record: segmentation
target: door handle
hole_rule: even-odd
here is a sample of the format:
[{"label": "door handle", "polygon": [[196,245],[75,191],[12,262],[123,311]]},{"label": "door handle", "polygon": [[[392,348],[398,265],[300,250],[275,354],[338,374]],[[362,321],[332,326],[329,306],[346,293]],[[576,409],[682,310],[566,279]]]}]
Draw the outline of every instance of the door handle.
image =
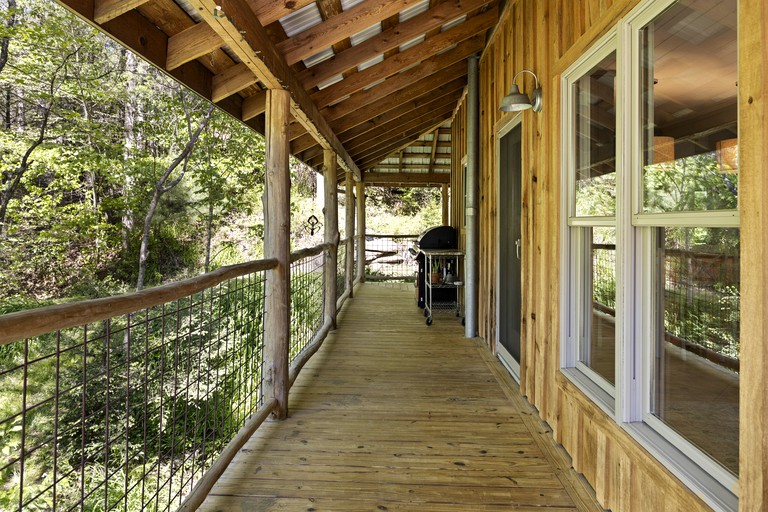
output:
[{"label": "door handle", "polygon": [[516,254],[518,260],[522,259],[521,258],[520,252],[521,246],[521,239],[518,238],[515,242]]}]

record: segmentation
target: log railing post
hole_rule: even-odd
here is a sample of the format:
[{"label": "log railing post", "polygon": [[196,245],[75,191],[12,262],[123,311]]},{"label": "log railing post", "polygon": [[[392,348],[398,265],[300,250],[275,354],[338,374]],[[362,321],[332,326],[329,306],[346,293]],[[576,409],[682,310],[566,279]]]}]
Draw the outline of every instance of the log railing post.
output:
[{"label": "log railing post", "polygon": [[358,244],[357,259],[357,274],[361,283],[365,282],[365,263],[366,245],[365,235],[366,231],[365,216],[365,210],[366,206],[365,197],[365,187],[364,182],[360,181],[356,183],[357,201],[356,205],[357,217]]},{"label": "log railing post", "polygon": [[346,207],[345,209],[346,219],[345,227],[347,240],[346,249],[345,274],[346,278],[345,288],[349,293],[351,299],[353,295],[354,271],[354,249],[355,227],[355,200],[353,192],[353,173],[347,170],[345,178],[345,189]]},{"label": "log railing post", "polygon": [[265,257],[277,259],[278,265],[266,273],[264,338],[264,397],[265,401],[274,398],[278,403],[272,415],[279,420],[288,415],[290,295],[290,193],[288,125],[290,117],[290,92],[280,89],[269,89],[266,96],[266,189],[265,212]]},{"label": "log railing post", "polygon": [[336,162],[336,155],[333,150],[325,149],[324,154],[323,174],[324,182],[324,223],[325,243],[332,244],[326,250],[324,262],[325,288],[324,292],[325,296],[324,312],[325,318],[330,320],[334,328],[336,327],[337,279],[337,249],[339,241],[338,222],[338,208]]}]

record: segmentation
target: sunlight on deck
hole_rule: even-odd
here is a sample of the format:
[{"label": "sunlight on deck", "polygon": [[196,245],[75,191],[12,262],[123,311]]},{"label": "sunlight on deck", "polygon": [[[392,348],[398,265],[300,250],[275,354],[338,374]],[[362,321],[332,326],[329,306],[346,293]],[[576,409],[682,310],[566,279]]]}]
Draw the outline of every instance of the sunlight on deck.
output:
[{"label": "sunlight on deck", "polygon": [[548,433],[498,363],[490,358],[477,340],[465,339],[459,320],[450,314],[436,315],[432,327],[426,327],[411,286],[366,284],[358,288],[340,316],[339,329],[330,335],[317,355],[306,365],[291,392],[289,420],[265,423],[235,458],[199,510],[212,511],[249,510],[323,510],[346,511],[373,510],[600,510],[594,498],[587,492]]}]

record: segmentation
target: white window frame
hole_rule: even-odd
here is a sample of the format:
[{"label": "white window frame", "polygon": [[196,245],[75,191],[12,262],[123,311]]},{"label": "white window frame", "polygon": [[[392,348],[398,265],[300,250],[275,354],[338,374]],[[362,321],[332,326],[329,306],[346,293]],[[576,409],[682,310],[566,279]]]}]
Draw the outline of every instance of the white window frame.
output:
[{"label": "white window frame", "polygon": [[[673,4],[676,0],[644,0],[561,75],[561,130],[563,147],[561,209],[561,371],[569,379],[669,470],[715,510],[729,511],[738,509],[738,479],[712,458],[651,413],[653,359],[657,334],[652,332],[656,323],[654,284],[653,280],[656,264],[653,257],[656,237],[654,227],[740,227],[738,210],[695,211],[660,213],[643,213],[642,180],[643,134],[639,122],[642,107],[639,82],[640,30]],[[616,216],[612,223],[605,218],[575,217],[574,107],[572,84],[615,49],[617,58],[616,99],[616,170]],[[590,371],[578,363],[578,337],[571,334],[578,331],[579,313],[584,311],[583,302],[574,286],[583,276],[583,254],[577,254],[579,245],[571,227],[599,226],[616,226],[616,364],[615,393],[611,396]]]},{"label": "white window frame", "polygon": [[[584,273],[586,268],[584,230],[573,230],[577,228],[616,227],[616,212],[611,216],[598,217],[576,216],[575,136],[576,132],[574,124],[576,99],[573,93],[573,85],[601,61],[614,52],[617,60],[617,72],[620,67],[620,54],[617,28],[614,28],[598,41],[586,54],[563,73],[561,90],[563,111],[562,140],[564,151],[561,170],[564,193],[561,194],[561,236],[562,244],[560,269],[561,297],[563,316],[561,320],[561,337],[564,341],[561,352],[561,366],[563,374],[578,386],[586,395],[613,418],[616,410],[616,387],[588,366],[580,361],[581,341],[585,311],[592,311],[591,296],[587,298],[584,283],[588,282]],[[619,165],[621,113],[619,94],[617,90],[616,126],[617,132],[616,159],[617,165],[616,184],[617,190],[621,181]],[[617,362],[619,343],[619,320],[617,315],[616,336]],[[618,301],[618,263],[617,265],[617,305]],[[617,239],[617,263],[619,256],[619,244]],[[593,245],[590,239],[588,246]]]}]

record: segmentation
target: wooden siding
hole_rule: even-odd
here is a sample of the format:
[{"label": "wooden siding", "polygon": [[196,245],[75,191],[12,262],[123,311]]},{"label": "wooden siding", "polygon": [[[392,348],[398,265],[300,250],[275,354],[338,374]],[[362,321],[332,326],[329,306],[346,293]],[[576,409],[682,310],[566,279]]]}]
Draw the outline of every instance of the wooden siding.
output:
[{"label": "wooden siding", "polygon": [[[291,391],[289,419],[264,424],[243,447],[201,506],[199,511],[236,510],[478,510],[600,511],[593,494],[572,469],[567,458],[504,369],[477,340],[465,339],[458,319],[451,313],[436,315],[433,326],[427,327],[420,309],[416,308],[412,285],[363,285],[358,288],[339,316],[339,329],[331,333],[316,356],[308,362]],[[384,313],[398,322],[374,321]]]},{"label": "wooden siding", "polygon": [[[555,436],[572,457],[573,465],[593,486],[602,505],[615,511],[676,510],[685,512],[709,508],[559,372],[560,348],[559,323],[560,209],[560,79],[561,73],[636,5],[640,0],[517,0],[508,2],[480,62],[480,147],[479,333],[493,352],[496,338],[497,210],[497,134],[516,114],[498,112],[498,104],[508,91],[514,73],[525,68],[537,72],[544,92],[543,112],[536,114],[529,110],[522,114],[523,152],[522,211],[523,287],[521,391],[553,428]],[[762,206],[766,193],[765,165],[768,143],[765,122],[767,20],[765,3],[741,0],[740,20],[751,20],[740,28],[740,147],[743,161],[741,196],[743,276],[753,275],[745,269],[763,269],[759,279],[745,280],[742,291],[743,319],[751,311],[742,325],[741,345],[746,363],[742,363],[742,400],[757,406],[741,407],[741,425],[761,425],[762,430],[741,429],[741,510],[761,510],[768,499],[768,450],[765,439],[768,384],[763,372],[766,365],[765,324],[768,302],[765,298],[768,218]],[[460,105],[454,118],[454,191],[462,185],[460,161],[467,151],[458,142],[465,129],[465,106]],[[452,208],[454,223],[462,218],[463,194],[456,194]],[[534,80],[523,74],[517,82],[529,94]]]}]

